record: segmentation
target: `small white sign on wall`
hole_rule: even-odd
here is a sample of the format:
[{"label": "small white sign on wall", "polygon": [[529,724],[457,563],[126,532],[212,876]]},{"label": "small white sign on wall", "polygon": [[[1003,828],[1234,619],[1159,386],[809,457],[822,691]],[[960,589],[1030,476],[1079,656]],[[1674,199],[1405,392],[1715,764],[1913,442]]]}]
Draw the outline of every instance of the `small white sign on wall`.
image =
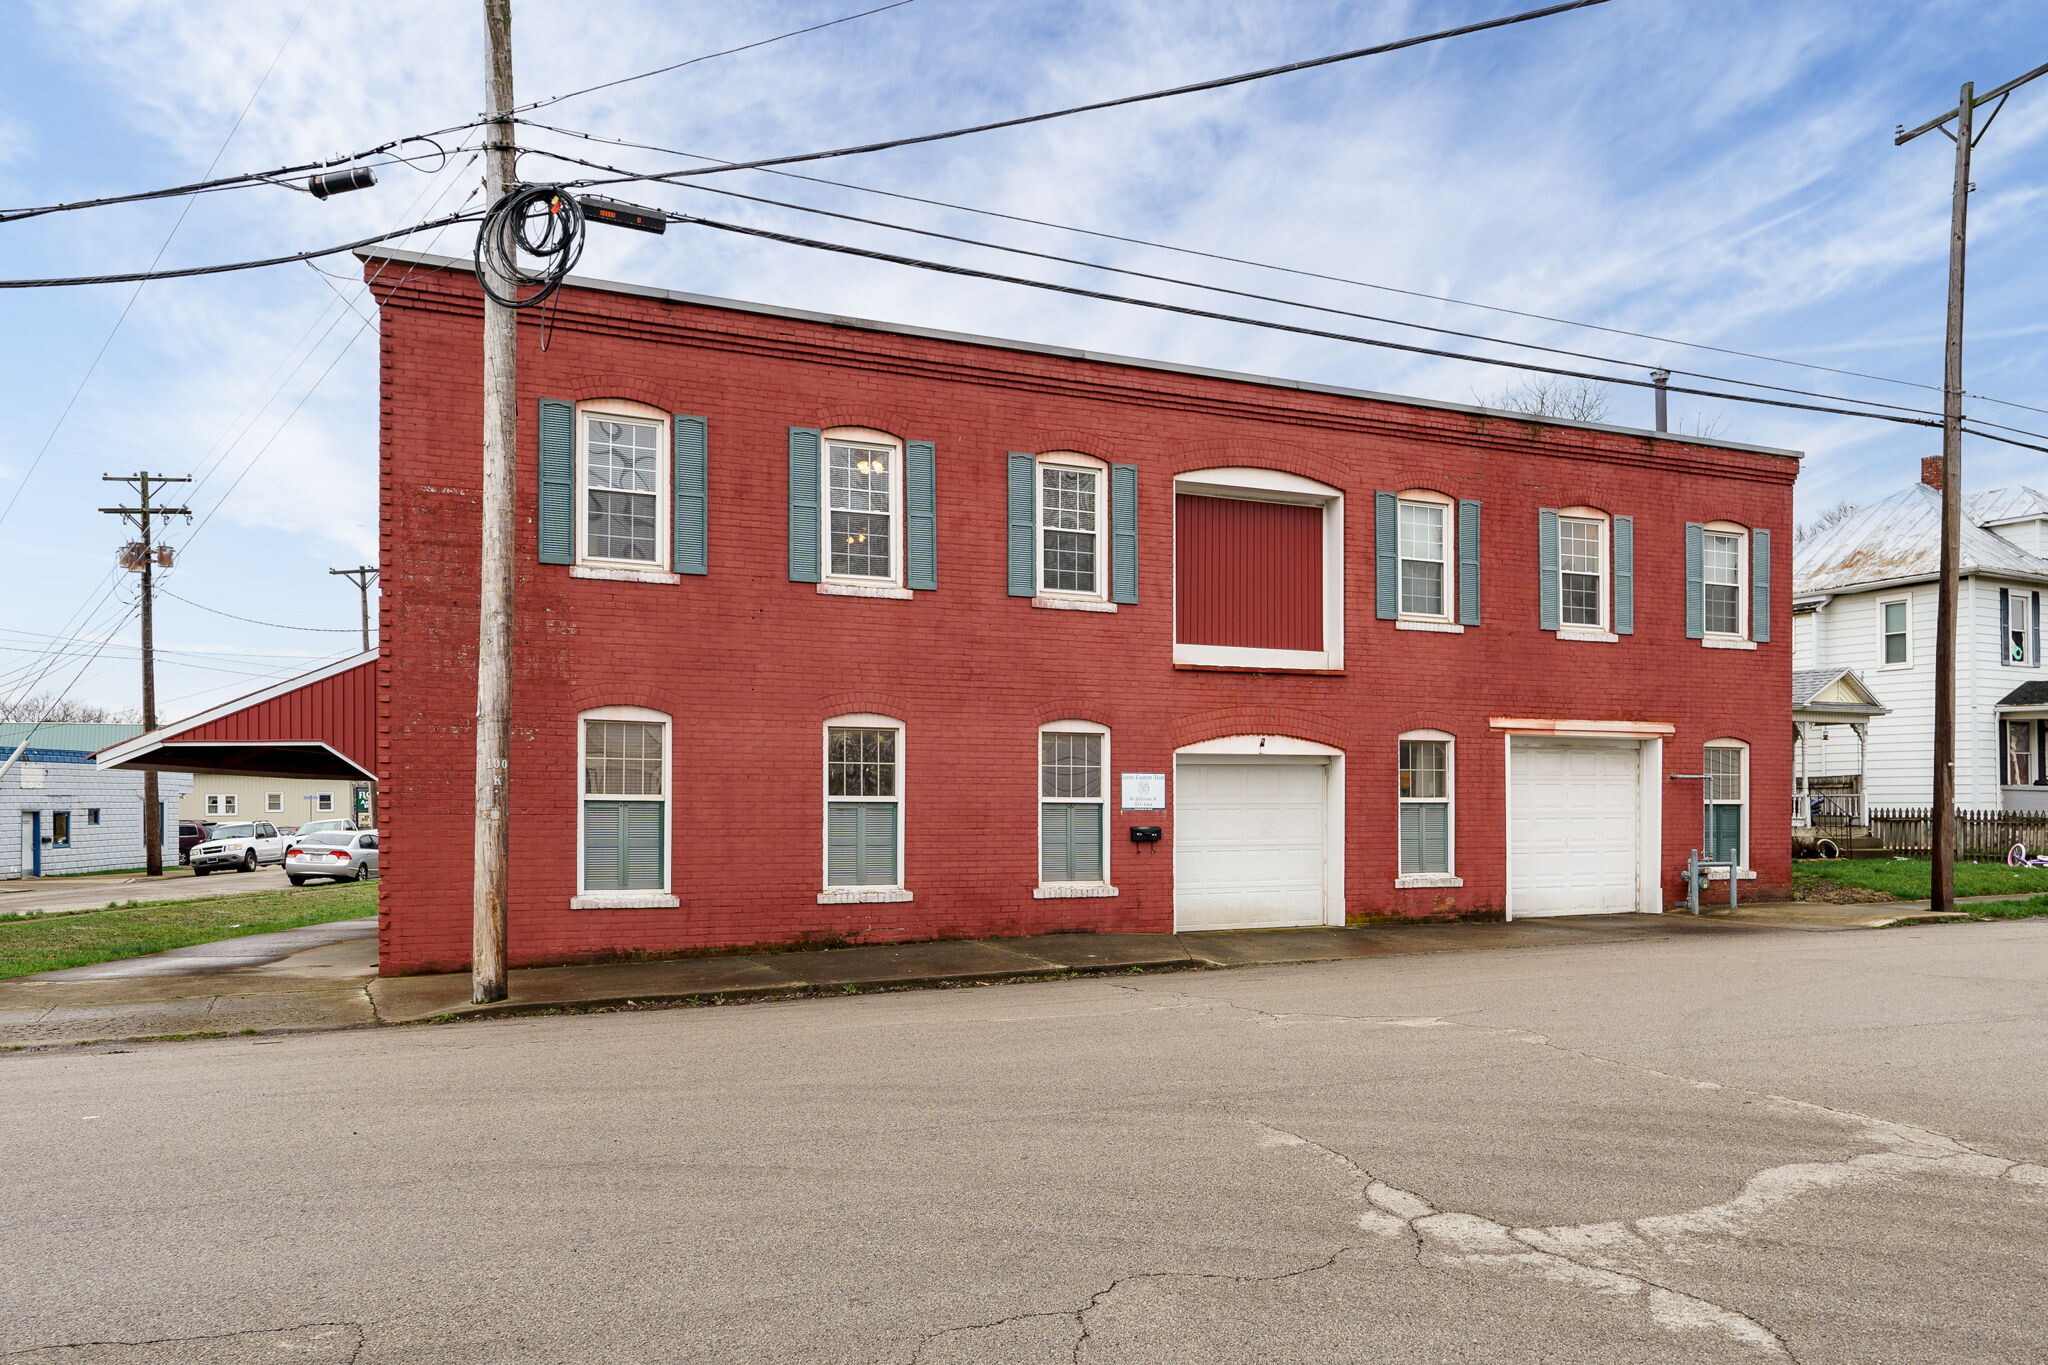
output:
[{"label": "small white sign on wall", "polygon": [[1162,773],[1126,773],[1121,774],[1121,808],[1126,811],[1139,810],[1162,810],[1166,808],[1166,775]]}]

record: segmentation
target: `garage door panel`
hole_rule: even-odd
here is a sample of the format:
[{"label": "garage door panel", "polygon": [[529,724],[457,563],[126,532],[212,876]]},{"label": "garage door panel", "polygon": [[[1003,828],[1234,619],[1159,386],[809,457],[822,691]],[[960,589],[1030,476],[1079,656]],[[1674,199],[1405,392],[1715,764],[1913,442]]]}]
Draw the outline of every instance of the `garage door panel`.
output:
[{"label": "garage door panel", "polygon": [[1320,924],[1325,919],[1328,767],[1324,764],[1276,760],[1239,763],[1182,762],[1178,765],[1175,806],[1176,927],[1182,930]]},{"label": "garage door panel", "polygon": [[1631,912],[1640,908],[1639,885],[1643,832],[1640,790],[1642,757],[1640,744],[1596,741],[1515,741],[1511,767],[1511,911],[1518,916]]}]

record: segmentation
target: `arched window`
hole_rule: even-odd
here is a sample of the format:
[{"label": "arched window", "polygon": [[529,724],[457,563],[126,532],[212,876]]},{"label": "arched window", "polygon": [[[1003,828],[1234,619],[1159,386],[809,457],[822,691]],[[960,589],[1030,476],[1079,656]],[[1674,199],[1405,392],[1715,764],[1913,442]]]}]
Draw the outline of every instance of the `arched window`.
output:
[{"label": "arched window", "polygon": [[1709,860],[1733,862],[1739,869],[1748,865],[1748,743],[1734,739],[1709,740],[1703,753],[1705,855]]},{"label": "arched window", "polygon": [[670,717],[660,712],[638,706],[610,706],[583,711],[579,716],[579,881],[574,908],[624,908],[671,906],[669,849]]},{"label": "arched window", "polygon": [[834,717],[824,725],[824,889],[820,902],[911,899],[903,887],[903,724],[890,716],[862,713]]},{"label": "arched window", "polygon": [[1108,595],[1108,466],[1103,461],[1076,452],[1060,451],[1037,456],[1037,595],[1042,598],[1104,603]]},{"label": "arched window", "polygon": [[1610,517],[1594,508],[1580,507],[1561,510],[1557,515],[1557,594],[1560,628],[1566,631],[1602,631],[1609,630],[1611,587]]},{"label": "arched window", "polygon": [[897,438],[875,429],[844,427],[821,432],[821,505],[825,510],[823,582],[866,588],[901,588],[903,577],[903,443]]},{"label": "arched window", "polygon": [[1730,522],[1712,522],[1702,526],[1700,591],[1703,628],[1708,639],[1747,639],[1748,531],[1741,525]]},{"label": "arched window", "polygon": [[1110,734],[1105,725],[1081,720],[1062,720],[1039,728],[1038,784],[1039,792],[1039,891],[1047,895],[1083,894],[1109,887],[1107,828]]},{"label": "arched window", "polygon": [[670,568],[670,415],[646,405],[617,398],[586,401],[577,405],[577,491],[576,563],[599,569],[662,571]]},{"label": "arched window", "polygon": [[1409,490],[1398,494],[1396,505],[1398,554],[1399,614],[1402,619],[1450,624],[1456,620],[1455,502],[1447,496],[1427,490]]},{"label": "arched window", "polygon": [[1399,860],[1396,886],[1456,885],[1454,855],[1455,831],[1454,737],[1445,731],[1423,729],[1406,732],[1398,737],[1398,827]]}]

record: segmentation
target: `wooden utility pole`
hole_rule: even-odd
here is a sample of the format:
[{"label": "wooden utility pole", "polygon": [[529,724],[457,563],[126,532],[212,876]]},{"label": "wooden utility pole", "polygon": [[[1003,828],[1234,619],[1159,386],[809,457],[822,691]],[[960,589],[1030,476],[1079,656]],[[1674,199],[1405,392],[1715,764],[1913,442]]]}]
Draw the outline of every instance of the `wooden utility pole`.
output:
[{"label": "wooden utility pole", "polygon": [[[1954,910],[1954,867],[1956,855],[1955,760],[1956,661],[1962,520],[1961,445],[1963,415],[1963,348],[1968,198],[1971,188],[1971,156],[1976,140],[1990,127],[2012,90],[2048,72],[2046,64],[1978,97],[1971,82],[1961,85],[1957,107],[1909,131],[1901,127],[1894,140],[1898,146],[1937,128],[1952,139],[1956,149],[1952,195],[1943,391],[1940,560],[1937,599],[1933,763],[1931,910]],[[1996,101],[1981,130],[1974,123],[1975,109]]]},{"label": "wooden utility pole", "polygon": [[358,585],[360,600],[361,649],[366,652],[371,648],[368,593],[370,585],[380,576],[376,567],[365,565],[350,569],[332,569],[328,571],[332,576],[343,576],[351,579]]},{"label": "wooden utility pole", "polygon": [[[123,566],[140,572],[140,630],[142,721],[146,733],[157,728],[153,634],[154,568],[171,566],[171,547],[159,547],[155,540],[155,518],[191,515],[187,507],[162,507],[152,502],[152,493],[159,485],[192,482],[189,476],[160,476],[143,471],[131,476],[101,476],[104,482],[121,482],[138,489],[138,506],[100,508],[100,512],[133,519],[141,538],[123,550]],[[163,823],[157,771],[151,769],[143,772],[143,821],[146,874],[157,878],[163,874]]]},{"label": "wooden utility pole", "polygon": [[[510,675],[513,618],[516,407],[516,312],[486,294],[483,306],[483,449],[480,622],[476,725],[475,815],[473,878],[472,1000],[482,1005],[507,997],[508,794]],[[487,101],[493,117],[485,144],[485,200],[495,207],[516,184],[510,0],[483,0],[487,37]],[[493,282],[501,294],[513,297],[515,282],[501,278]],[[481,252],[486,270],[495,253]]]}]

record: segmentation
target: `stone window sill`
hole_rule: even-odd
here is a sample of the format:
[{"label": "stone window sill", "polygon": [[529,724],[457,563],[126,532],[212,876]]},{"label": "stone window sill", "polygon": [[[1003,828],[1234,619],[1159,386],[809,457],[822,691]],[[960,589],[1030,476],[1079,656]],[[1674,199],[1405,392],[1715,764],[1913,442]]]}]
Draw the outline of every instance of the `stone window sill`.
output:
[{"label": "stone window sill", "polygon": [[1032,599],[1033,608],[1104,613],[1116,613],[1119,609],[1116,603],[1096,600],[1037,596]]},{"label": "stone window sill", "polygon": [[1411,874],[1397,877],[1394,883],[1395,889],[1430,888],[1455,888],[1464,886],[1462,878],[1451,874]]},{"label": "stone window sill", "polygon": [[817,594],[840,596],[874,598],[894,600],[910,600],[914,597],[911,590],[895,586],[853,584],[845,583],[822,582],[817,585]]},{"label": "stone window sill", "polygon": [[1758,646],[1756,641],[1732,637],[1717,637],[1707,636],[1701,640],[1703,647],[1710,649],[1745,650],[1756,650]]},{"label": "stone window sill", "polygon": [[633,582],[663,584],[676,584],[681,582],[681,575],[665,571],[599,567],[580,565],[571,565],[569,572],[572,578],[589,579],[616,582]]},{"label": "stone window sill", "polygon": [[862,904],[908,902],[914,901],[914,893],[902,888],[841,888],[822,891],[815,898],[818,904]]},{"label": "stone window sill", "polygon": [[1116,887],[1098,883],[1042,884],[1033,890],[1034,899],[1069,899],[1118,897],[1121,893]]},{"label": "stone window sill", "polygon": [[1561,628],[1555,632],[1556,638],[1567,641],[1584,642],[1618,642],[1621,637],[1612,631],[1583,628]]},{"label": "stone window sill", "polygon": [[1461,624],[1447,622],[1407,619],[1398,619],[1396,623],[1396,629],[1403,630],[1442,633],[1464,633],[1466,627]]},{"label": "stone window sill", "polygon": [[664,892],[642,891],[600,891],[581,893],[573,898],[570,908],[574,910],[676,908],[680,903],[674,895]]}]

